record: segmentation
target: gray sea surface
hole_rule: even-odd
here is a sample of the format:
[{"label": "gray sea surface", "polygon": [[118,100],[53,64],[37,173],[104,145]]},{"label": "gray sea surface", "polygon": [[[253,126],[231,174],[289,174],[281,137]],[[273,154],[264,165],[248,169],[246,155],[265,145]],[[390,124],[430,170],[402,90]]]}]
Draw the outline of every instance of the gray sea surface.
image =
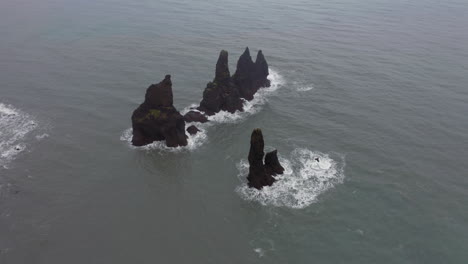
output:
[{"label": "gray sea surface", "polygon": [[[216,1],[30,0],[0,0],[0,263],[81,263],[234,263],[361,263],[468,263],[468,2],[463,0],[300,0]],[[261,48],[269,64],[272,87],[261,90],[243,113],[216,115],[185,148],[169,150],[157,144],[142,148],[132,147],[129,142],[131,113],[143,100],[146,87],[172,74],[175,106],[181,111],[200,101],[207,82],[213,78],[216,60],[221,49],[229,50],[230,70],[234,72],[237,59],[247,45],[254,56]],[[277,148],[287,172],[272,186],[259,192],[245,187],[250,133],[256,127],[262,128],[268,150]]]}]

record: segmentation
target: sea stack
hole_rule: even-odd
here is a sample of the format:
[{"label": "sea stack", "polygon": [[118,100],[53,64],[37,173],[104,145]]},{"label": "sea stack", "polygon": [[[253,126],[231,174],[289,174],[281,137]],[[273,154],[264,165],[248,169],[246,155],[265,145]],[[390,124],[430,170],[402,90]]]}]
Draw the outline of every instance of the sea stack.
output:
[{"label": "sea stack", "polygon": [[[267,78],[269,74],[268,65],[261,50],[259,51],[255,63],[251,58],[248,46],[243,54],[239,57],[235,74],[231,77],[228,64],[228,52],[224,50],[221,51],[216,65],[215,76],[214,80],[208,83],[203,93],[203,98],[200,105],[197,109],[203,112],[207,115],[212,115],[222,111],[233,113],[237,111],[243,111],[243,100],[251,101],[260,87],[270,87],[270,82]],[[189,117],[186,118],[189,120],[196,120]],[[196,115],[192,111],[191,116]]]},{"label": "sea stack", "polygon": [[248,46],[240,57],[237,64],[237,68],[235,73],[232,78],[235,85],[238,87],[241,97],[247,100],[252,100],[254,95],[260,87],[270,87],[270,82],[267,78],[269,74],[268,65],[263,54],[261,50],[258,51],[257,57],[255,62],[253,62],[250,53]]},{"label": "sea stack", "polygon": [[158,84],[153,84],[147,88],[144,102],[133,112],[132,119],[133,136],[132,140],[132,144],[136,146],[141,146],[149,144],[155,141],[165,141],[168,147],[175,147],[187,145],[187,137],[185,133],[185,125],[184,118],[176,109],[173,105],[173,98],[171,76],[167,74],[164,79]]},{"label": "sea stack", "polygon": [[240,96],[238,88],[234,86],[234,84],[230,75],[228,63],[228,52],[223,49],[220,53],[216,66],[214,81],[208,83],[203,93],[203,98],[198,109],[204,112],[208,115],[212,115],[220,111],[227,111],[233,113],[238,110],[242,110],[243,103]]},{"label": "sea stack", "polygon": [[272,151],[266,154],[264,163],[264,142],[262,133],[261,129],[257,128],[258,129],[254,129],[251,135],[250,148],[248,159],[249,165],[248,186],[261,190],[264,186],[271,186],[275,181],[274,176],[278,174],[283,174],[284,169],[279,162],[277,155],[277,150]]}]

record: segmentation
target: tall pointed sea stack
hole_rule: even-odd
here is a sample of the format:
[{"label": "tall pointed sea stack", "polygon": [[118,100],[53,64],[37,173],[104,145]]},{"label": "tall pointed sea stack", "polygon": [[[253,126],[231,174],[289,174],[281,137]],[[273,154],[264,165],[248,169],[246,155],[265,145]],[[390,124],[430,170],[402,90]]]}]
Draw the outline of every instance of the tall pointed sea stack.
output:
[{"label": "tall pointed sea stack", "polygon": [[[204,123],[209,121],[208,117],[222,111],[233,113],[237,111],[243,111],[243,104],[245,100],[252,100],[259,87],[270,87],[270,82],[267,78],[269,74],[268,65],[260,49],[255,62],[253,62],[248,47],[244,52],[237,63],[236,73],[232,76],[230,75],[227,51],[222,50],[217,61],[214,80],[208,83],[203,93],[203,98],[198,107],[190,109],[183,117],[173,106],[172,84],[169,74],[160,83],[151,85],[146,91],[145,100],[133,113],[132,118],[133,135],[132,144],[136,146],[141,146],[149,144],[155,141],[161,141],[165,140],[168,147],[187,146],[187,137],[185,133],[185,122],[189,123],[196,122]],[[191,124],[187,130],[192,136],[201,130]],[[275,158],[275,153],[271,160],[279,164]],[[277,170],[267,171],[269,176]]]},{"label": "tall pointed sea stack", "polygon": [[215,77],[213,81],[208,83],[206,88],[203,93],[203,98],[198,109],[205,112],[206,114],[211,115],[222,110],[227,111],[232,113],[238,110],[242,110],[242,101],[240,97],[238,89],[234,85],[230,75],[228,63],[228,55],[227,51],[223,50],[220,53],[216,66]]},{"label": "tall pointed sea stack", "polygon": [[234,83],[239,89],[240,95],[247,100],[252,100],[254,95],[260,87],[270,87],[270,82],[267,78],[269,74],[268,65],[263,54],[261,50],[258,52],[255,64],[252,60],[248,46],[240,57],[237,64],[237,68],[235,73],[232,78]]},{"label": "tall pointed sea stack", "polygon": [[281,165],[278,160],[277,154],[277,150],[267,153],[265,159],[265,164],[263,159],[264,157],[264,142],[262,133],[261,129],[258,128],[253,130],[251,137],[250,145],[250,149],[248,158],[249,164],[248,186],[258,189],[261,189],[265,186],[270,186],[274,183],[275,179],[273,176],[284,172],[284,169]]},{"label": "tall pointed sea stack", "polygon": [[165,140],[168,147],[187,146],[187,137],[185,133],[185,124],[183,116],[179,113],[173,105],[173,100],[171,76],[167,74],[163,80],[157,84],[153,84],[147,89],[144,102],[133,112],[132,119],[133,135],[132,144],[136,146],[141,146],[149,144],[155,141],[160,141]]}]

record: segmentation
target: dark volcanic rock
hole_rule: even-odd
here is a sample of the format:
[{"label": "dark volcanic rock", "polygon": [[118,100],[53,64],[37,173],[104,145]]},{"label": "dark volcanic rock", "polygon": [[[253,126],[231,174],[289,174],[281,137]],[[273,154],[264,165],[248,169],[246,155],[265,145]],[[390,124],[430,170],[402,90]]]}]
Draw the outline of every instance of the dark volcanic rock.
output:
[{"label": "dark volcanic rock", "polygon": [[283,174],[284,170],[284,169],[279,162],[277,155],[277,150],[273,150],[275,151],[268,152],[265,157],[265,168],[268,174],[272,175]]},{"label": "dark volcanic rock", "polygon": [[257,189],[261,189],[265,186],[270,186],[274,183],[275,179],[273,176],[277,174],[282,174],[284,170],[280,164],[277,157],[277,150],[268,153],[265,159],[265,165],[263,160],[264,154],[264,142],[262,133],[261,129],[256,128],[252,133],[250,145],[250,149],[248,158],[249,164],[248,186],[253,187]]},{"label": "dark volcanic rock", "polygon": [[228,64],[228,55],[227,51],[221,50],[216,66],[215,77],[213,81],[208,83],[203,93],[203,98],[198,109],[209,115],[212,115],[222,110],[233,113],[238,110],[242,110],[243,103],[238,90],[233,83],[230,74]]},{"label": "dark volcanic rock", "polygon": [[196,126],[192,125],[187,128],[187,131],[190,135],[194,135],[200,131]]},{"label": "dark volcanic rock", "polygon": [[157,84],[153,84],[147,89],[144,102],[133,112],[132,119],[133,136],[132,140],[132,144],[136,146],[141,146],[149,144],[155,141],[160,141],[165,140],[168,147],[187,146],[187,137],[185,133],[185,124],[183,116],[179,113],[173,105],[172,83],[169,75],[166,75],[165,79]]},{"label": "dark volcanic rock", "polygon": [[232,78],[234,83],[238,88],[240,95],[244,98],[248,100],[252,100],[254,95],[260,87],[270,87],[270,81],[266,78],[269,74],[268,65],[261,50],[258,52],[255,64],[252,60],[248,46],[243,54],[239,58],[236,71]]},{"label": "dark volcanic rock", "polygon": [[188,111],[184,116],[184,118],[185,122],[189,123],[190,122],[197,122],[204,123],[208,121],[207,117],[201,113],[196,111]]},{"label": "dark volcanic rock", "polygon": [[[237,64],[236,73],[232,76],[230,75],[227,51],[221,51],[216,65],[215,76],[212,82],[208,83],[203,93],[203,98],[197,110],[204,112],[190,111],[183,116],[177,111],[173,105],[172,83],[169,75],[158,84],[153,84],[147,89],[144,102],[133,112],[132,119],[133,135],[132,144],[136,146],[146,145],[156,141],[165,140],[168,147],[187,146],[187,139],[185,127],[185,122],[199,122],[203,123],[209,121],[206,115],[213,115],[221,111],[226,111],[232,113],[243,110],[243,100],[252,100],[254,95],[260,87],[267,87],[271,84],[268,79],[268,65],[260,49],[255,62],[253,62],[248,47],[245,52],[241,55]],[[270,175],[280,170],[277,165],[266,167]],[[200,131],[195,127],[188,130],[190,134]],[[272,165],[278,159],[272,154]]]}]

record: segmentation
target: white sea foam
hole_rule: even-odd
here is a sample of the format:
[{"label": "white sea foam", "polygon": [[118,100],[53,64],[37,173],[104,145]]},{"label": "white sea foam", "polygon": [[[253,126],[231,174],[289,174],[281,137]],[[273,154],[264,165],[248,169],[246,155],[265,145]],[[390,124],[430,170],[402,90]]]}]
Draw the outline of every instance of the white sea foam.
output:
[{"label": "white sea foam", "polygon": [[[308,149],[298,148],[293,151],[288,159],[284,158],[280,155],[279,159],[285,170],[284,174],[275,177],[277,181],[271,186],[267,186],[260,190],[253,188],[248,188],[246,180],[249,166],[247,160],[241,160],[238,164],[239,173],[237,177],[242,181],[242,185],[236,188],[236,192],[245,200],[256,201],[264,205],[282,206],[294,208],[304,208],[315,202],[318,196],[335,185],[342,182],[344,178],[344,159],[339,162],[335,161],[326,154],[309,150]],[[314,159],[319,158],[319,163]]]},{"label": "white sea foam", "polygon": [[261,248],[256,248],[253,250],[257,253],[259,257],[263,257],[265,255],[265,251]]},{"label": "white sea foam", "polygon": [[221,111],[212,116],[209,116],[208,119],[213,122],[220,123],[236,123],[258,112],[262,109],[264,104],[268,102],[268,97],[272,95],[276,91],[284,85],[285,81],[282,75],[280,75],[277,71],[270,68],[269,71],[269,76],[267,77],[270,81],[270,87],[261,88],[254,94],[254,98],[250,101],[244,100],[243,107],[243,111],[236,111],[235,113],[231,113],[226,111]]},{"label": "white sea foam", "polygon": [[32,131],[37,128],[37,124],[32,117],[20,110],[14,108],[13,106],[0,103],[0,166],[7,168],[7,164],[28,147],[25,142],[25,137]]},{"label": "white sea foam", "polygon": [[293,89],[299,92],[304,92],[309,91],[313,89],[314,89],[314,85],[309,83],[307,83],[300,81],[293,81],[291,87],[292,85]]},{"label": "white sea foam", "polygon": [[42,140],[50,136],[48,135],[50,134],[45,133],[44,134],[38,135],[37,135],[34,137],[38,140]]},{"label": "white sea foam", "polygon": [[[207,129],[215,124],[230,123],[236,123],[261,110],[263,105],[267,102],[268,97],[281,87],[284,83],[284,78],[276,71],[269,68],[270,73],[268,77],[271,83],[270,87],[260,88],[251,101],[244,101],[244,112],[237,111],[234,113],[230,113],[225,111],[221,111],[214,115],[208,117],[210,122],[204,123],[186,123],[186,127],[194,125],[200,130],[197,134],[191,135],[186,132],[188,139],[188,145],[186,146],[174,148],[170,148],[166,146],[165,141],[157,141],[145,146],[137,148],[146,149],[159,149],[159,150],[175,152],[182,151],[191,151],[204,144],[207,140]],[[120,138],[123,141],[127,141],[131,146],[132,132],[132,127],[123,132]],[[180,111],[182,115],[183,115],[190,111],[194,111],[201,112],[195,108],[199,105],[193,104]]]},{"label": "white sea foam", "polygon": [[[173,152],[188,151],[192,151],[202,145],[207,140],[206,127],[204,124],[197,123],[196,126],[200,131],[194,135],[190,135],[186,130],[187,139],[188,143],[186,146],[175,147],[175,148],[171,147],[167,147],[165,141],[156,141],[150,144],[140,147],[136,147],[131,144],[133,134],[132,131],[132,127],[124,131],[120,138],[123,141],[127,141],[132,148],[135,148],[147,150],[159,150]],[[186,123],[186,127],[190,126],[196,123]]]},{"label": "white sea foam", "polygon": [[297,91],[302,92],[309,91],[315,88],[312,86],[302,86],[300,87],[299,88],[298,86]]}]

